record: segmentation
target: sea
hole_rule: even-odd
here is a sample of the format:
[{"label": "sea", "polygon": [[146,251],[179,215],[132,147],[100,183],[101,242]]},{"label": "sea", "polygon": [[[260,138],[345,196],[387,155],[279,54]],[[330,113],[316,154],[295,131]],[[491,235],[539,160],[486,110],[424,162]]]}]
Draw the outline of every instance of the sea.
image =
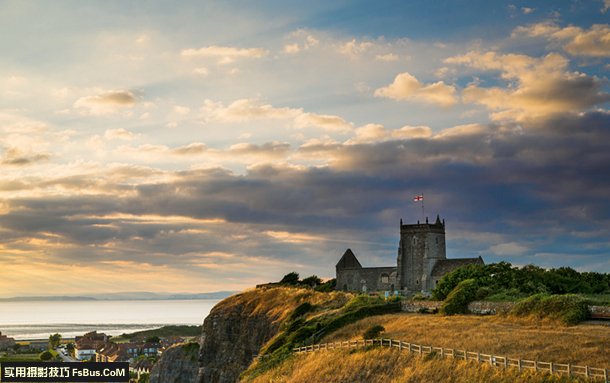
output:
[{"label": "sea", "polygon": [[201,325],[211,309],[220,300],[204,299],[192,300],[102,300],[80,301],[22,301],[0,302],[0,332],[17,340],[48,339],[50,334],[59,333],[64,338],[72,338],[90,331],[102,332],[114,336],[137,331],[153,329],[168,325]]}]

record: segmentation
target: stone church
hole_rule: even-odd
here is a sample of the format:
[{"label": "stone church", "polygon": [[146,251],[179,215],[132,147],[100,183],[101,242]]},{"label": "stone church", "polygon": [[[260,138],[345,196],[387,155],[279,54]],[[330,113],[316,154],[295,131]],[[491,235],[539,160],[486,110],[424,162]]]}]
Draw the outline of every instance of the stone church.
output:
[{"label": "stone church", "polygon": [[407,295],[417,292],[428,292],[432,290],[443,276],[456,268],[469,264],[483,264],[482,257],[446,259],[445,230],[445,222],[437,215],[435,223],[428,223],[427,217],[425,223],[405,224],[400,220],[400,238],[396,267],[363,267],[354,254],[351,249],[347,249],[336,266],[336,289],[348,291],[388,291],[392,292],[397,291]]}]

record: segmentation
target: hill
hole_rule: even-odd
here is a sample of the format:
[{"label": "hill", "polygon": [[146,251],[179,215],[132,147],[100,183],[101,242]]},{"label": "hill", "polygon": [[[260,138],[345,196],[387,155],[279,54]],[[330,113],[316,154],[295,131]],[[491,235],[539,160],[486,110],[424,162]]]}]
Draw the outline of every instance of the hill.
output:
[{"label": "hill", "polygon": [[[486,317],[462,315],[444,317],[436,315],[399,313],[397,303],[380,298],[341,292],[322,293],[307,288],[269,286],[246,291],[223,300],[214,308],[204,322],[198,361],[170,360],[163,360],[163,366],[180,366],[174,374],[182,374],[182,383],[275,382],[425,382],[442,381],[465,382],[578,382],[578,378],[550,377],[543,374],[496,369],[483,365],[429,357],[422,358],[395,350],[374,348],[363,350],[337,350],[304,355],[293,355],[292,347],[315,343],[361,339],[364,332],[373,325],[381,325],[386,329],[382,336],[415,343],[476,351],[526,359],[578,364],[608,368],[610,334],[608,327],[583,324],[568,327],[552,321],[493,316]],[[183,371],[196,371],[200,374],[185,380]],[[161,371],[160,376],[172,376]],[[152,378],[151,383],[162,382]],[[175,355],[185,354],[177,351]]]}]

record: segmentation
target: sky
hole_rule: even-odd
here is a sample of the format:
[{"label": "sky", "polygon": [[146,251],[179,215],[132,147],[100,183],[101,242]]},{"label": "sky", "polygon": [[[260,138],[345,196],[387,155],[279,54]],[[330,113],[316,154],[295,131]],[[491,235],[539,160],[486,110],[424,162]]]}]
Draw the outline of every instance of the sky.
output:
[{"label": "sky", "polygon": [[346,249],[351,248],[364,266],[396,265],[400,218],[409,224],[425,219],[413,196],[424,194],[425,216],[445,218],[448,258],[481,256],[486,263],[505,261],[518,265],[534,264],[547,268],[567,266],[583,271],[610,272],[610,0],[572,1],[257,1],[1,1],[0,11],[0,297],[31,295],[62,295],[124,291],[199,292],[242,289],[278,279],[292,270],[303,276],[333,277],[335,264]]}]

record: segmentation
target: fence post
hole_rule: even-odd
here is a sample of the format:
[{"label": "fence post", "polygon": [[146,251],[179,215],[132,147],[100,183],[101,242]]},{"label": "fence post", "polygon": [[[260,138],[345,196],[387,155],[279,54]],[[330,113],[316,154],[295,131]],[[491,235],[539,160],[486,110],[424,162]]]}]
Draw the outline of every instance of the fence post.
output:
[{"label": "fence post", "polygon": [[553,372],[553,362],[550,362],[550,364],[549,369],[551,374],[553,374],[554,370]]},{"label": "fence post", "polygon": [[504,356],[504,368],[506,369],[508,366],[508,357],[506,356]]},{"label": "fence post", "polygon": [[604,375],[605,383],[608,383],[608,369],[604,369]]},{"label": "fence post", "polygon": [[571,364],[569,362],[568,365],[567,370],[568,376],[571,376],[572,374]]},{"label": "fence post", "polygon": [[441,358],[444,358],[444,347],[441,347],[441,351],[440,354]]},{"label": "fence post", "polygon": [[403,352],[402,351],[402,342],[400,339],[399,344],[399,351]]},{"label": "fence post", "polygon": [[518,371],[521,371],[522,369],[521,359],[518,359]]},{"label": "fence post", "polygon": [[477,352],[477,362],[480,363],[481,362],[480,353],[481,352]]},{"label": "fence post", "polygon": [[590,377],[589,367],[587,366],[585,366],[585,373],[586,377]]}]

